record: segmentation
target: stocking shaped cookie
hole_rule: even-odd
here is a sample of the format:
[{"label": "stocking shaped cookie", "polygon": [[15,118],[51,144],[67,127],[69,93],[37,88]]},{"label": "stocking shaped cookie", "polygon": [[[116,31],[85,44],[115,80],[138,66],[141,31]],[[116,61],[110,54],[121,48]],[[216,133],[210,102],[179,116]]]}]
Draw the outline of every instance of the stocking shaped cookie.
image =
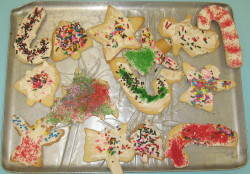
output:
[{"label": "stocking shaped cookie", "polygon": [[27,96],[26,103],[30,106],[34,105],[34,103],[39,102],[46,106],[50,107],[53,105],[54,101],[54,95],[58,87],[60,80],[60,75],[54,63],[49,64],[45,61],[42,65],[40,65],[29,71],[27,71],[25,76],[20,80],[16,82],[15,87],[16,89]]},{"label": "stocking shaped cookie", "polygon": [[85,120],[91,116],[97,116],[104,120],[105,115],[113,115],[118,118],[118,112],[114,104],[111,100],[109,94],[109,86],[108,82],[99,79],[95,79],[88,77],[78,69],[74,72],[74,77],[72,83],[68,86],[63,88],[63,92],[64,96],[62,98],[58,98],[47,117],[46,116],[47,121],[53,125],[55,125],[60,122],[61,123],[68,124],[81,123]]},{"label": "stocking shaped cookie", "polygon": [[16,54],[19,60],[23,62],[23,63],[32,64],[40,64],[44,62],[44,61],[48,59],[51,53],[52,44],[50,40],[47,38],[43,38],[38,41],[35,47],[36,48],[30,48],[32,42],[35,38],[39,28],[43,21],[46,15],[46,13],[43,7],[39,7],[37,6],[33,8],[33,9],[22,21],[18,29],[15,42],[14,45]]},{"label": "stocking shaped cookie", "polygon": [[155,127],[155,126],[151,124],[147,119],[146,122],[142,124],[138,125],[138,127],[133,130],[131,135],[130,136],[130,141],[134,146],[136,154],[143,156],[141,158],[141,159],[144,163],[148,162],[149,158],[153,158],[161,160],[163,160],[165,157],[163,149],[163,142],[162,137],[160,133]]},{"label": "stocking shaped cookie", "polygon": [[22,117],[16,116],[14,115],[12,120],[14,128],[16,129],[21,138],[20,144],[16,147],[10,158],[12,160],[10,161],[18,162],[27,166],[30,166],[41,167],[43,163],[42,162],[42,146],[48,146],[53,144],[54,143],[59,141],[60,139],[64,134],[64,130],[52,130],[51,126],[48,127],[45,123],[43,118],[39,120],[34,124],[36,125],[30,126]]},{"label": "stocking shaped cookie", "polygon": [[167,136],[166,145],[166,157],[170,158],[172,161],[175,167],[179,168],[183,168],[189,164],[189,157],[188,155],[183,149],[190,144],[194,144],[210,146],[234,147],[238,146],[237,145],[238,140],[238,136],[236,132],[220,124],[216,125],[217,124],[209,124],[211,123],[206,124],[184,123],[186,124],[181,124],[176,126],[171,129]]},{"label": "stocking shaped cookie", "polygon": [[52,38],[53,43],[52,54],[52,60],[55,61],[59,61],[64,59],[70,56],[74,59],[76,59],[80,58],[81,54],[81,52],[87,49],[92,46],[92,38],[88,37],[85,31],[81,26],[79,22],[71,22],[61,21],[56,29],[53,34],[53,40]]},{"label": "stocking shaped cookie", "polygon": [[235,81],[231,80],[219,80],[219,78],[220,72],[218,68],[213,65],[207,65],[200,71],[202,72],[198,72],[195,67],[191,65],[186,62],[183,62],[183,70],[191,86],[180,96],[180,101],[183,102],[187,103],[192,106],[202,109],[209,112],[212,112],[213,108],[213,101],[214,93],[218,91],[227,90],[231,89],[232,88],[236,86]]},{"label": "stocking shaped cookie", "polygon": [[198,28],[191,25],[191,21],[192,17],[190,14],[186,19],[180,22],[176,22],[173,18],[163,18],[160,23],[158,29],[162,37],[169,37],[171,38],[173,54],[178,56],[180,48],[183,48],[191,57],[211,52],[218,48],[219,44],[219,38],[217,33],[211,30],[204,31],[199,29]]},{"label": "stocking shaped cookie", "polygon": [[163,39],[160,40],[156,42],[154,42],[154,38],[151,32],[148,27],[143,27],[141,33],[141,38],[142,48],[138,50],[131,50],[127,51],[123,54],[124,56],[133,67],[135,69],[142,75],[146,75],[151,69],[154,64],[155,63],[164,65],[167,68],[174,70],[178,69],[178,65],[177,64],[174,60],[169,57],[164,55],[164,53],[168,52],[171,48],[171,46]]},{"label": "stocking shaped cookie", "polygon": [[103,48],[104,56],[107,62],[108,62],[114,58],[121,50],[126,48],[131,49],[135,49],[140,48],[140,44],[137,40],[135,36],[135,32],[137,32],[142,25],[144,21],[144,17],[130,17],[128,18],[124,16],[124,14],[113,7],[112,6],[108,6],[108,7],[105,18],[103,23],[90,28],[86,31],[88,35],[89,35],[98,42],[102,44]]},{"label": "stocking shaped cookie", "polygon": [[86,135],[85,139],[84,152],[84,162],[92,162],[102,160],[106,160],[108,167],[110,170],[112,174],[122,174],[123,172],[121,167],[119,161],[127,162],[131,161],[134,157],[135,154],[133,145],[128,141],[126,140],[127,124],[121,124],[120,126],[114,129],[105,131],[104,133],[100,132],[86,128],[85,131]]},{"label": "stocking shaped cookie", "polygon": [[120,84],[126,95],[133,105],[139,110],[147,114],[154,114],[152,115],[158,114],[164,110],[170,104],[171,98],[171,92],[170,83],[168,82],[173,82],[177,81],[181,79],[182,75],[179,77],[173,77],[175,80],[168,81],[168,79],[164,77],[162,77],[155,79],[152,83],[152,84],[154,91],[154,95],[149,94],[146,89],[144,84],[132,69],[131,69],[129,64],[126,59],[121,57],[117,57],[110,62],[110,67],[114,75],[114,76]]}]

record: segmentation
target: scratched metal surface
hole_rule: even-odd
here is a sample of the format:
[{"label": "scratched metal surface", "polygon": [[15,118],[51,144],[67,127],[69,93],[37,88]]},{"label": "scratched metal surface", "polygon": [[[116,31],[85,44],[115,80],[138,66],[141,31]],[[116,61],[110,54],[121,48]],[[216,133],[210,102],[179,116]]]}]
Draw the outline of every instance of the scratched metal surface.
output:
[{"label": "scratched metal surface", "polygon": [[[2,152],[3,166],[7,171],[24,172],[106,172],[109,171],[104,161],[88,163],[83,163],[84,148],[83,150],[85,137],[84,132],[85,127],[99,130],[126,122],[130,123],[128,134],[140,123],[147,119],[151,120],[159,129],[165,138],[171,127],[177,124],[189,122],[200,123],[221,123],[237,131],[239,135],[239,142],[237,148],[209,147],[193,145],[188,146],[185,150],[190,155],[190,165],[182,169],[178,169],[174,168],[170,160],[166,159],[162,161],[150,159],[148,164],[144,164],[140,161],[140,157],[136,156],[131,162],[125,163],[121,163],[123,170],[127,172],[146,172],[173,171],[178,170],[182,171],[189,170],[215,170],[230,169],[240,167],[246,163],[247,157],[246,134],[241,79],[241,74],[239,69],[231,69],[226,66],[224,56],[224,48],[222,44],[215,52],[191,58],[182,50],[179,56],[174,57],[171,53],[167,53],[181,65],[182,61],[186,61],[200,68],[207,64],[214,64],[221,70],[221,79],[231,79],[237,81],[237,87],[228,91],[217,92],[215,96],[214,111],[211,113],[196,109],[188,105],[178,101],[179,97],[189,86],[185,77],[182,82],[172,85],[173,94],[171,103],[169,107],[159,115],[146,115],[136,110],[126,97],[110,71],[109,65],[105,63],[102,52],[101,45],[94,41],[93,47],[83,52],[81,58],[75,61],[70,58],[56,63],[61,76],[61,85],[67,85],[71,82],[75,68],[79,68],[92,77],[107,80],[111,85],[110,93],[112,100],[116,103],[120,113],[120,117],[116,121],[113,116],[108,116],[106,120],[102,121],[95,117],[91,117],[82,124],[68,127],[64,126],[66,133],[58,143],[43,148],[43,167],[39,168],[32,167],[28,167],[10,161],[10,156],[20,141],[20,137],[14,129],[12,125],[11,116],[15,114],[22,116],[30,125],[34,124],[36,120],[47,115],[50,109],[38,104],[30,107],[25,104],[26,97],[14,89],[15,82],[23,76],[28,69],[32,69],[36,65],[27,65],[22,63],[16,58],[13,46],[18,26],[21,21],[34,6],[43,6],[47,12],[47,16],[40,28],[37,37],[52,37],[52,33],[61,20],[72,21],[79,21],[85,29],[100,23],[104,20],[106,9],[109,4],[124,12],[128,17],[137,16],[145,16],[145,21],[144,25],[149,27],[157,40],[161,38],[157,30],[158,23],[164,17],[172,17],[179,21],[183,20],[187,14],[192,14],[194,17],[193,24],[196,25],[196,16],[200,9],[210,3],[184,2],[59,2],[34,2],[13,10],[11,14],[11,24],[9,44],[9,49],[5,103]],[[159,72],[162,67],[156,65],[148,76],[142,78],[146,84],[149,91],[151,90],[150,83]],[[218,25],[213,22],[213,29],[220,33]],[[232,13],[231,8],[224,4],[220,4],[225,7]],[[56,96],[61,96],[61,91],[59,87]],[[140,30],[136,36],[139,38]]]}]

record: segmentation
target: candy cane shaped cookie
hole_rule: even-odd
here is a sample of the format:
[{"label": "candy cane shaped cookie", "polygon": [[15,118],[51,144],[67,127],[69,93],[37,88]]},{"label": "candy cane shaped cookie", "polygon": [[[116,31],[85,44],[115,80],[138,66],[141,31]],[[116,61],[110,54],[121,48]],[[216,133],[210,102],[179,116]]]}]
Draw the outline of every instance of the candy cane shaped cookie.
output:
[{"label": "candy cane shaped cookie", "polygon": [[189,164],[189,157],[187,153],[183,149],[191,144],[203,145],[208,146],[213,146],[230,147],[232,148],[237,146],[238,140],[238,136],[237,132],[223,125],[219,124],[213,124],[209,123],[205,124],[187,123],[184,123],[176,126],[171,129],[167,136],[166,141],[166,157],[170,158],[175,167],[179,168],[183,168]]},{"label": "candy cane shaped cookie", "polygon": [[242,66],[242,55],[240,46],[239,39],[234,21],[228,11],[223,8],[223,7],[216,5],[210,5],[202,9],[198,15],[197,20],[198,28],[203,30],[207,30],[210,29],[211,25],[211,21],[213,20],[217,21],[220,27],[224,44],[226,57],[226,61],[229,67],[234,68],[238,68]]},{"label": "candy cane shaped cookie", "polygon": [[40,26],[46,15],[44,8],[40,7],[34,7],[34,8],[22,21],[17,32],[16,39],[14,45],[16,54],[20,61],[27,64],[40,64],[44,62],[45,60],[49,58],[51,52],[52,46],[51,41],[47,38],[43,38],[37,41],[35,48],[30,48],[31,43],[36,36],[36,34]]}]

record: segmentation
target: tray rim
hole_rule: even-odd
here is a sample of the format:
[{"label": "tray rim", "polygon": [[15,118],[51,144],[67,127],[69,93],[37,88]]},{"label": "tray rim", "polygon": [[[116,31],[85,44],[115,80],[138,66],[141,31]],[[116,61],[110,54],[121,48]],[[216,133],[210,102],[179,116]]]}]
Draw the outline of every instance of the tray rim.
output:
[{"label": "tray rim", "polygon": [[[15,11],[19,10],[28,6],[34,5],[34,6],[42,4],[53,3],[63,2],[64,3],[69,3],[82,4],[87,3],[94,4],[98,4],[103,3],[100,5],[113,5],[122,6],[123,4],[120,5],[119,3],[129,3],[127,4],[133,3],[137,4],[148,3],[163,3],[161,4],[170,3],[177,3],[179,4],[184,3],[188,4],[192,3],[199,4],[205,4],[204,6],[215,4],[219,5],[226,6],[228,7],[233,18],[234,18],[233,9],[228,3],[219,2],[197,1],[158,1],[160,0],[155,1],[151,0],[141,1],[121,1],[123,0],[115,1],[106,1],[108,0],[102,1],[97,0],[93,1],[88,0],[86,1],[81,1],[73,0],[75,1],[64,0],[60,1],[54,0],[50,1],[42,0],[33,0],[35,1],[28,2],[21,5],[12,9],[10,12],[9,19],[11,22],[12,14],[16,12]],[[245,167],[248,163],[248,146],[247,135],[246,118],[245,109],[244,96],[243,94],[242,81],[240,86],[241,86],[243,106],[242,105],[243,111],[245,128],[243,133],[245,134],[246,142],[246,158],[236,167],[231,168],[211,169],[185,169],[181,168],[181,169],[178,168],[163,170],[154,171],[156,170],[141,171],[143,170],[138,171],[134,170],[129,171],[125,171],[123,172],[130,173],[139,173],[162,172],[182,172],[215,171],[220,171],[237,170],[237,169]],[[7,73],[10,67],[10,63],[8,59],[10,55],[10,51],[9,50],[12,46],[10,45],[11,41],[10,39],[12,34],[9,30],[8,49],[8,55],[6,63],[6,73],[4,93],[3,108],[3,113],[2,122],[4,123],[6,119],[5,112],[6,109],[5,100],[7,96],[6,90],[7,88]],[[1,145],[1,164],[4,170],[8,172],[21,173],[40,173],[40,171],[28,171],[23,172],[23,171],[8,170],[2,157],[3,155],[3,144],[2,142]],[[61,172],[53,171],[43,172],[45,173],[108,173],[106,172],[94,172],[96,171],[89,172],[85,172],[83,171],[79,172],[59,171]],[[2,133],[1,140],[3,143],[4,136],[5,138],[3,131],[5,126],[3,125],[2,129]],[[239,71],[240,79],[242,79],[242,74],[240,69],[239,67],[240,73]],[[10,31],[12,27],[13,27],[11,23],[10,24]]]}]

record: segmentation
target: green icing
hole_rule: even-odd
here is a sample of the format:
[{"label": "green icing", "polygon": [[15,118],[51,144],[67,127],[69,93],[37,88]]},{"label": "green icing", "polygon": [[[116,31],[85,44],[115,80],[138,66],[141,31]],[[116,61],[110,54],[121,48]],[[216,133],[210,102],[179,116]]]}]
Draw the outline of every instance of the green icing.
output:
[{"label": "green icing", "polygon": [[126,81],[126,84],[133,93],[137,94],[140,99],[147,102],[148,103],[155,101],[156,101],[165,97],[168,92],[168,90],[165,86],[161,86],[158,90],[158,95],[149,95],[146,90],[146,89],[137,85],[136,80],[138,83],[138,79],[134,80],[136,79],[131,76],[133,75],[129,73],[124,69],[119,69],[118,73],[122,78],[122,79]]},{"label": "green icing", "polygon": [[127,59],[130,64],[141,74],[144,75],[148,73],[154,64],[155,56],[155,52],[153,51],[148,47],[145,47],[139,50],[133,50],[125,52],[124,55]]}]

